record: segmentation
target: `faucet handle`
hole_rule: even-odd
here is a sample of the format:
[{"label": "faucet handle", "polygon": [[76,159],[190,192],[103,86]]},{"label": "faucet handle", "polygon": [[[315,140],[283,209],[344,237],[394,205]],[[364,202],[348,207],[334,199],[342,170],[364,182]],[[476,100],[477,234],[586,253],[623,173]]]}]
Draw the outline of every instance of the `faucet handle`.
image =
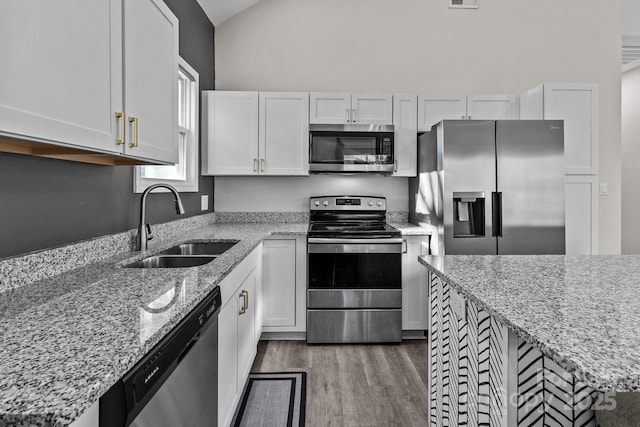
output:
[{"label": "faucet handle", "polygon": [[145,224],[146,230],[147,240],[152,240],[153,238],[151,227],[149,223],[147,223]]}]

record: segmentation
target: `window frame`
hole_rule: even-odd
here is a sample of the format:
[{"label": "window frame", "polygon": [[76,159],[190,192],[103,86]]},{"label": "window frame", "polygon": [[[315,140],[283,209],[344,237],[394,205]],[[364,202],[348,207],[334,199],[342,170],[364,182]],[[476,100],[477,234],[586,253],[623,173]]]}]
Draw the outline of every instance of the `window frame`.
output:
[{"label": "window frame", "polygon": [[[184,150],[185,168],[185,180],[147,178],[142,176],[142,166],[134,166],[134,193],[142,193],[148,186],[158,183],[162,183],[169,184],[175,187],[178,192],[199,192],[199,186],[199,97],[200,93],[199,78],[199,73],[185,61],[182,57],[178,57],[179,69],[179,75],[182,74],[186,76],[190,82],[187,97],[190,105],[187,114],[188,128],[182,127],[178,122],[178,138],[181,139],[181,135],[185,135],[185,146]],[[154,191],[168,191],[167,189],[160,188]],[[178,102],[182,101],[178,93]]]}]

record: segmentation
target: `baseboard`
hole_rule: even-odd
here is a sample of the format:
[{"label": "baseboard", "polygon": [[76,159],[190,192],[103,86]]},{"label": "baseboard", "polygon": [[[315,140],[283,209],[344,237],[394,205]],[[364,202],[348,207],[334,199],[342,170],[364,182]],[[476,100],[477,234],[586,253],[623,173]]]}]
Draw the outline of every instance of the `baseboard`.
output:
[{"label": "baseboard", "polygon": [[263,340],[306,340],[306,332],[262,332],[260,339]]},{"label": "baseboard", "polygon": [[427,339],[427,332],[429,331],[423,330],[402,330],[402,339]]}]

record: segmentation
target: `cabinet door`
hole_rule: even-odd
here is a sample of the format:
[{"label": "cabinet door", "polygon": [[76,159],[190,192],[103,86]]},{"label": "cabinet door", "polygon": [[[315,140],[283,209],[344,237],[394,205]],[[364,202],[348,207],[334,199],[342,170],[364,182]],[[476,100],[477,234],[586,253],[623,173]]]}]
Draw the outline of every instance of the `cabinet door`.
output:
[{"label": "cabinet door", "polygon": [[118,122],[115,117],[115,111],[122,111],[122,55],[121,0],[99,0],[87,2],[71,0],[61,0],[53,2],[39,2],[19,0],[1,0],[0,5],[0,56],[3,64],[0,71],[0,135],[36,140],[58,142],[63,144],[121,153],[122,148],[115,143],[118,133]]},{"label": "cabinet door", "polygon": [[420,94],[418,104],[418,131],[430,131],[432,126],[442,120],[449,119],[466,119],[466,94]]},{"label": "cabinet door", "polygon": [[427,275],[423,266],[419,264],[417,258],[428,253],[427,247],[429,242],[426,237],[418,236],[406,236],[405,239],[406,252],[402,254],[402,330],[427,330],[429,321],[429,308]]},{"label": "cabinet door", "polygon": [[309,122],[315,124],[343,124],[350,122],[351,97],[351,93],[336,93],[312,92],[310,95],[310,113]]},{"label": "cabinet door", "polygon": [[350,118],[352,123],[369,124],[389,124],[393,123],[393,102],[391,93],[354,93],[351,97],[351,116]]},{"label": "cabinet door", "polygon": [[596,84],[568,84],[544,84],[544,119],[563,119],[565,131],[565,174],[598,174],[598,89]]},{"label": "cabinet door", "polygon": [[501,120],[516,119],[519,117],[517,96],[513,95],[483,95],[467,94],[467,119],[490,120]]},{"label": "cabinet door", "polygon": [[263,293],[262,293],[264,320],[264,327],[292,327],[296,325],[296,240],[266,240],[263,244]]},{"label": "cabinet door", "polygon": [[260,175],[300,175],[304,176],[309,174],[309,93],[289,93],[259,92],[259,141]]},{"label": "cabinet door", "polygon": [[[178,107],[177,103],[178,89],[178,20],[161,0],[124,1],[124,74],[125,96],[124,106],[127,117],[127,142],[124,149],[128,155],[172,163],[178,162]],[[137,124],[133,122],[132,118],[137,118]]]},{"label": "cabinet door", "polygon": [[206,175],[256,175],[258,170],[258,92],[226,91],[203,91],[203,117],[207,118],[203,127],[203,141],[207,140],[202,149],[203,164],[202,173]]},{"label": "cabinet door", "polygon": [[598,177],[591,175],[580,176],[574,175],[565,175],[565,222],[566,254],[573,255],[598,255]]},{"label": "cabinet door", "polygon": [[395,153],[395,167],[393,176],[408,176],[415,177],[417,172],[417,94],[393,94],[393,122],[395,129],[394,141]]},{"label": "cabinet door", "polygon": [[238,365],[238,304],[236,299],[232,298],[221,311],[218,318],[218,425],[223,426],[228,424],[233,414],[234,406],[239,390],[237,379]]},{"label": "cabinet door", "polygon": [[239,288],[237,298],[237,311],[238,315],[237,320],[238,324],[237,328],[238,334],[238,360],[237,373],[239,389],[241,389],[247,377],[256,354],[255,337],[255,323],[256,309],[255,286],[257,277],[255,268],[254,267]]}]

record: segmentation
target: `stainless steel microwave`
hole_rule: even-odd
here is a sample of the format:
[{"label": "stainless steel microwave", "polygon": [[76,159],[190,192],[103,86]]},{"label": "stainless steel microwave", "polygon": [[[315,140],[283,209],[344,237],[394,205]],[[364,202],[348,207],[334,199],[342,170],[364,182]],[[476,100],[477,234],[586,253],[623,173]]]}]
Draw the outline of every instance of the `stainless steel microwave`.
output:
[{"label": "stainless steel microwave", "polygon": [[310,124],[309,155],[310,173],[378,173],[389,174],[394,171],[394,125],[364,125],[360,124],[340,125]]}]

